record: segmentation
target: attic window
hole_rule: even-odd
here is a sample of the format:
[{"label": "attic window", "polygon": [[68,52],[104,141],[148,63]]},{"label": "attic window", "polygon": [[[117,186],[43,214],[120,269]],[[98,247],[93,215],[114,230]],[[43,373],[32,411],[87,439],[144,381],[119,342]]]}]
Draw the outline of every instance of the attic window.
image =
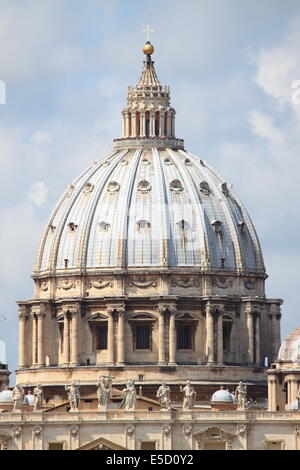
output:
[{"label": "attic window", "polygon": [[238,224],[239,227],[242,233],[244,232],[245,228],[246,225],[244,221],[240,221]]},{"label": "attic window", "polygon": [[101,231],[108,231],[110,227],[110,224],[104,221],[103,221],[99,223],[99,227]]},{"label": "attic window", "polygon": [[114,194],[119,191],[120,187],[119,183],[118,183],[114,181],[113,181],[109,183],[108,188],[109,189],[107,189],[109,193]]},{"label": "attic window", "polygon": [[227,183],[223,182],[225,183],[221,184],[221,189],[223,194],[228,197],[229,195],[229,190],[227,186]]},{"label": "attic window", "polygon": [[183,187],[180,181],[178,180],[173,180],[170,184],[170,190],[175,193],[179,193],[179,192],[183,191]]},{"label": "attic window", "polygon": [[142,193],[146,193],[150,191],[151,189],[151,185],[148,181],[144,180],[143,180],[139,182],[138,187],[138,191]]},{"label": "attic window", "polygon": [[137,222],[137,226],[138,230],[143,231],[141,230],[145,230],[149,228],[150,228],[150,223],[148,221],[144,220],[141,220]]},{"label": "attic window", "polygon": [[222,222],[218,220],[216,220],[211,223],[216,233],[220,233],[222,230]]},{"label": "attic window", "polygon": [[202,181],[200,184],[200,191],[204,194],[208,196],[209,195],[211,191],[210,190],[209,184],[205,181]]},{"label": "attic window", "polygon": [[72,222],[68,224],[69,230],[71,232],[75,232],[78,226],[79,225],[77,225]]},{"label": "attic window", "polygon": [[67,268],[68,268],[69,259],[68,261],[68,259],[64,259],[64,267]]}]

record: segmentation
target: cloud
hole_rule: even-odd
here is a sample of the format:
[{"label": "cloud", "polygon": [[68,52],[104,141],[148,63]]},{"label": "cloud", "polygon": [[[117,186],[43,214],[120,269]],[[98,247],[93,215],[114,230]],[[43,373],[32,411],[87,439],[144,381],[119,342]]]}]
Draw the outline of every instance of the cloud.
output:
[{"label": "cloud", "polygon": [[253,110],[249,114],[249,122],[252,127],[252,132],[262,138],[267,139],[270,143],[275,145],[283,142],[283,132],[282,132],[274,126],[272,117],[261,112]]},{"label": "cloud", "polygon": [[29,193],[29,199],[33,201],[35,205],[39,207],[43,205],[46,201],[48,196],[48,190],[46,185],[45,182],[37,182],[33,184],[33,185],[30,192]]}]

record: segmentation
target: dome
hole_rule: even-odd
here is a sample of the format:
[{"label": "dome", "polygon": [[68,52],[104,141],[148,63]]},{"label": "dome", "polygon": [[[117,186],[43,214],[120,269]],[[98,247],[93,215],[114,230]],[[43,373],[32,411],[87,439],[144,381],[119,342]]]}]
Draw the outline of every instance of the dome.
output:
[{"label": "dome", "polygon": [[298,327],[288,334],[288,335],[284,340],[279,350],[278,356],[278,360],[283,362],[288,361],[296,362],[300,361],[300,327]]},{"label": "dome", "polygon": [[0,393],[0,403],[3,402],[13,402],[13,396],[12,398],[13,392],[11,390],[7,389],[1,392]]},{"label": "dome", "polygon": [[28,393],[28,394],[24,396],[23,404],[30,405],[28,406],[33,406],[34,404],[34,395],[33,397],[32,393]]},{"label": "dome", "polygon": [[195,266],[210,268],[224,268],[246,270],[264,270],[262,255],[254,227],[245,209],[232,190],[210,165],[183,149],[140,147],[136,149],[117,149],[98,163],[94,164],[69,187],[54,210],[44,230],[34,272],[42,272],[68,269],[126,267]]},{"label": "dome", "polygon": [[225,402],[234,403],[233,397],[231,393],[229,391],[222,389],[220,389],[213,394],[211,398],[211,402]]}]

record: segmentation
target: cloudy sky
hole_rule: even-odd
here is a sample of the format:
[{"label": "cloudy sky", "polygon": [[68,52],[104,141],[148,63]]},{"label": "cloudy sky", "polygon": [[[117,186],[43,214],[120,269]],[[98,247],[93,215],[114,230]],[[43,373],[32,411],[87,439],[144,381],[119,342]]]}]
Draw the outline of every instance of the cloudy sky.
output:
[{"label": "cloudy sky", "polygon": [[267,297],[283,298],[282,336],[300,324],[297,299],[300,258],[299,246],[300,160],[300,0],[152,0],[148,2],[131,0],[0,0],[0,103],[4,101],[4,83],[6,87],[6,104],[0,104],[0,175],[1,190],[0,213],[0,288],[1,294],[0,339],[6,343],[6,355],[11,370],[16,369],[18,333],[16,300],[31,299],[33,286],[30,276],[41,231],[51,210],[66,186],[93,161],[103,157],[111,148],[113,139],[121,134],[120,110],[125,103],[127,85],[136,83],[141,70],[143,57],[141,49],[146,39],[142,31],[148,23],[156,30],[151,39],[156,48],[154,58],[160,82],[171,86],[172,102],[177,111],[176,129],[177,136],[185,139],[186,148],[209,162],[232,185],[250,213],[260,237],[268,273]]}]

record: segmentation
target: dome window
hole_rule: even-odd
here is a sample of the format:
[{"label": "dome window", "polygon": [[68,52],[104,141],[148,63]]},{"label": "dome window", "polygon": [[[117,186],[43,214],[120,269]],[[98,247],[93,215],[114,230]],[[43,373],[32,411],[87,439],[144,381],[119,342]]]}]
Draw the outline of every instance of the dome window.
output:
[{"label": "dome window", "polygon": [[143,231],[148,229],[149,227],[150,229],[150,223],[148,221],[144,220],[139,220],[137,223],[137,227],[139,231]]},{"label": "dome window", "polygon": [[218,220],[216,220],[211,223],[211,224],[213,227],[215,232],[217,233],[221,233],[222,229],[222,222]]},{"label": "dome window", "polygon": [[143,159],[142,162],[143,165],[150,165],[150,161],[146,159]]},{"label": "dome window", "polygon": [[178,180],[173,180],[170,184],[170,190],[175,193],[181,193],[179,192],[183,191],[183,187],[180,181]]},{"label": "dome window", "polygon": [[83,191],[85,193],[89,193],[93,191],[94,187],[94,185],[93,184],[89,182],[90,183],[86,183],[84,186]]},{"label": "dome window", "polygon": [[122,166],[123,165],[124,166],[128,164],[128,160],[124,159],[121,161]]},{"label": "dome window", "polygon": [[110,182],[108,186],[108,189],[107,189],[110,194],[114,194],[118,192],[120,189],[120,184],[114,181],[112,182]]},{"label": "dome window", "polygon": [[106,160],[103,164],[103,166],[107,167],[108,166],[110,165],[110,161],[108,160]]},{"label": "dome window", "polygon": [[110,224],[104,221],[100,222],[99,225],[100,231],[104,231],[107,232],[109,230],[110,226]]},{"label": "dome window", "polygon": [[203,161],[203,160],[200,159],[200,162],[201,166],[205,167],[205,165]]},{"label": "dome window", "polygon": [[54,232],[56,228],[57,227],[51,224],[50,227],[51,232]]},{"label": "dome window", "polygon": [[79,226],[72,222],[68,224],[69,231],[71,232],[75,232],[78,227]]},{"label": "dome window", "polygon": [[188,228],[188,223],[184,220],[180,220],[182,221],[177,222],[177,225],[180,230],[187,230]]},{"label": "dome window", "polygon": [[173,163],[170,158],[166,157],[164,160],[164,163],[167,165],[173,165]]},{"label": "dome window", "polygon": [[228,183],[222,183],[221,186],[222,193],[227,197],[229,196],[229,190],[227,184]]},{"label": "dome window", "polygon": [[138,191],[142,193],[146,193],[150,191],[151,189],[151,185],[148,181],[144,180],[143,180],[139,182],[138,187]]},{"label": "dome window", "polygon": [[202,181],[200,184],[200,190],[204,195],[209,196],[211,191],[210,190],[209,184],[205,181]]},{"label": "dome window", "polygon": [[185,163],[187,166],[191,166],[192,164],[191,160],[187,158],[186,160],[185,158]]}]

